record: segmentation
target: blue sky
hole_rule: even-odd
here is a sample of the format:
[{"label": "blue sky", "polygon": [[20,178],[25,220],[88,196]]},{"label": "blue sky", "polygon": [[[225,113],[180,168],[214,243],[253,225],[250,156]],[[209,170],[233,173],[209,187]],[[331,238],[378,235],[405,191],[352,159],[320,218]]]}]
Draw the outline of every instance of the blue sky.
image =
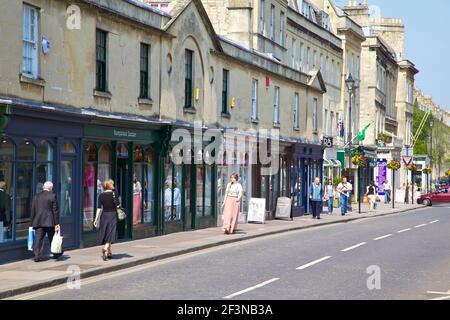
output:
[{"label": "blue sky", "polygon": [[[368,5],[377,5],[381,10],[382,17],[391,18],[400,18],[404,21],[406,30],[405,45],[405,57],[413,62],[420,71],[416,78],[416,86],[428,94],[432,95],[435,102],[450,111],[450,0],[368,0]],[[348,0],[335,0],[338,5],[347,4]]]}]

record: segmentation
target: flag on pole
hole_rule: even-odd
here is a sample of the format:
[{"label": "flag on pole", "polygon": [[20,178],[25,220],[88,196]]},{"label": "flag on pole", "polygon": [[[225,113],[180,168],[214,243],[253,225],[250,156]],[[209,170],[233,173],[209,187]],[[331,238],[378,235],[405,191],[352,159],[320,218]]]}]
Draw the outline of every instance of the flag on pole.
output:
[{"label": "flag on pole", "polygon": [[365,140],[366,132],[368,128],[369,128],[371,124],[368,124],[358,135],[358,141],[361,142]]}]

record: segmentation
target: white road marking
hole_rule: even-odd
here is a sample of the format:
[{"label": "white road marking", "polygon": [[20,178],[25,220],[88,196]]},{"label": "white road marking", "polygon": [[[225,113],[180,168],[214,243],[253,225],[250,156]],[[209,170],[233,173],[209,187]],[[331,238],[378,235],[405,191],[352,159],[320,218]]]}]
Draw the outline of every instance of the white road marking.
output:
[{"label": "white road marking", "polygon": [[446,295],[450,294],[450,291],[446,292],[441,292],[431,291],[427,291],[427,294],[433,294],[442,295]]},{"label": "white road marking", "polygon": [[397,232],[399,233],[403,233],[411,230],[411,228],[406,228],[408,229],[404,229]]},{"label": "white road marking", "polygon": [[295,269],[298,270],[303,270],[309,267],[324,261],[330,259],[331,257],[332,256],[328,256],[324,257],[320,259],[314,261],[304,265],[297,268]]},{"label": "white road marking", "polygon": [[441,300],[449,300],[450,298],[450,296],[446,296],[442,297],[430,299],[428,300],[436,300],[434,301]]},{"label": "white road marking", "polygon": [[392,234],[388,234],[388,235],[383,236],[373,239],[375,241],[381,240],[392,236]]},{"label": "white road marking", "polygon": [[368,243],[365,242],[363,242],[361,243],[356,245],[345,249],[341,250],[341,252],[346,252],[354,249],[364,245]]},{"label": "white road marking", "polygon": [[428,224],[433,224],[439,222],[439,220],[435,220],[433,221],[432,221]]},{"label": "white road marking", "polygon": [[415,228],[420,228],[426,226],[426,224],[422,224],[420,225],[413,227]]},{"label": "white road marking", "polygon": [[246,289],[235,293],[228,296],[224,297],[224,299],[230,299],[234,297],[250,291],[254,290],[258,288],[260,288],[266,285],[276,281],[280,279],[278,278],[274,278],[270,280],[257,285]]}]

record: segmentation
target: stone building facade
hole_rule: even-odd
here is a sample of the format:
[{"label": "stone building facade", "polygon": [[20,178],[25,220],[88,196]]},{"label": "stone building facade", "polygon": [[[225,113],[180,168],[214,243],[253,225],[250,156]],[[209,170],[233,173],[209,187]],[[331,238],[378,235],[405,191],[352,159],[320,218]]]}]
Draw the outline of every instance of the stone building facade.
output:
[{"label": "stone building facade", "polygon": [[[266,197],[266,212],[270,218],[274,214],[278,197],[295,195],[294,214],[304,214],[309,211],[307,185],[314,176],[322,177],[323,149],[321,143],[323,115],[323,96],[328,88],[318,68],[305,71],[289,66],[276,56],[242,44],[233,36],[219,34],[201,1],[193,0],[166,11],[135,0],[108,1],[104,0],[32,0],[25,2],[8,0],[0,13],[1,29],[5,31],[7,46],[0,46],[0,101],[11,109],[8,124],[1,133],[0,156],[0,180],[6,182],[11,205],[2,224],[3,234],[0,245],[1,261],[28,256],[25,245],[30,218],[31,199],[48,179],[54,182],[61,208],[61,219],[66,249],[96,245],[92,222],[95,216],[98,196],[106,179],[113,178],[129,218],[119,224],[119,239],[126,240],[215,226],[224,190],[230,171],[239,171],[245,190],[242,211],[246,211],[250,197]],[[205,145],[212,140],[202,137],[209,128],[221,132],[232,129],[244,148],[227,154],[213,154],[223,160],[211,163]],[[263,174],[256,150],[265,136],[263,130],[276,133],[279,138],[279,170],[270,175]],[[179,141],[173,137],[181,132],[195,138],[182,153],[174,151]],[[258,37],[275,47],[286,60],[288,49],[271,40]],[[181,156],[193,161],[179,164],[173,159]]]}]

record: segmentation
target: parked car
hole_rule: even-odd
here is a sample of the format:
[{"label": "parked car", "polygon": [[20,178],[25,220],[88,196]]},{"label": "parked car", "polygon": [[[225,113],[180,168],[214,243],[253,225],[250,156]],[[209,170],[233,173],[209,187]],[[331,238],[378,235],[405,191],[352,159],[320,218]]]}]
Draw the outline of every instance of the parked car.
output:
[{"label": "parked car", "polygon": [[422,195],[418,200],[417,199],[418,204],[422,204],[426,206],[431,206],[436,203],[450,203],[450,194],[449,189],[442,189],[436,192]]}]

